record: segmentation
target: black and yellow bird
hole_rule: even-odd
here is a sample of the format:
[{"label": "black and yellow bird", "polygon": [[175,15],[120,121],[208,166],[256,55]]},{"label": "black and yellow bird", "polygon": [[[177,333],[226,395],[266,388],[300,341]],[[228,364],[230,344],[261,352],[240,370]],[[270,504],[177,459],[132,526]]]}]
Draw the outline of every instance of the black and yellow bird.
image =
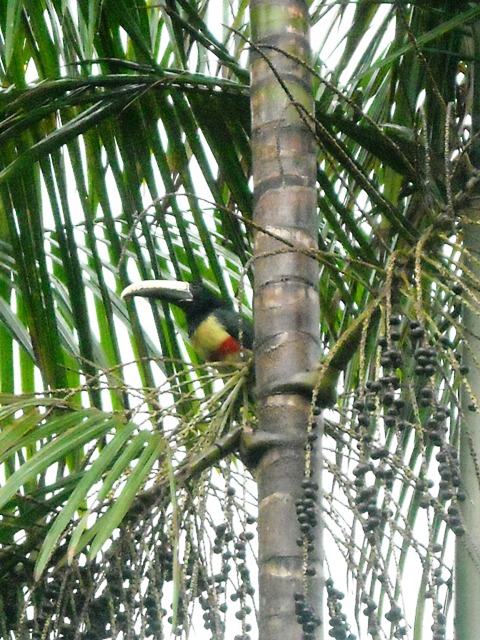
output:
[{"label": "black and yellow bird", "polygon": [[185,313],[189,337],[193,347],[199,356],[207,362],[216,362],[231,363],[237,361],[245,350],[251,350],[253,346],[253,327],[250,321],[236,311],[232,302],[224,300],[200,282],[182,282],[170,280],[147,280],[137,284],[133,284],[127,287],[121,294],[122,298],[137,296],[152,298],[172,304],[180,308]]},{"label": "black and yellow bird", "polygon": [[[217,295],[200,282],[182,282],[170,280],[147,280],[140,283],[128,286],[121,294],[122,298],[137,296],[156,299],[178,306],[185,313],[189,337],[197,354],[205,361],[225,364],[237,362],[245,352],[253,349],[253,326],[251,322],[236,311],[233,303]],[[269,393],[297,393],[310,396],[315,389],[315,402],[323,408],[335,404],[337,383],[340,376],[356,351],[365,322],[378,314],[375,308],[367,310],[354,320],[337,341],[336,345],[326,357],[311,370],[298,373],[289,380],[269,389]]]}]

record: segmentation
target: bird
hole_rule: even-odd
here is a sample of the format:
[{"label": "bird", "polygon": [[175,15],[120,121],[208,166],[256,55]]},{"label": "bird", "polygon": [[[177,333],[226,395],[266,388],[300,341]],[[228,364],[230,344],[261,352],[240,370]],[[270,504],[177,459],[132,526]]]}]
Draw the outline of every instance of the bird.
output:
[{"label": "bird", "polygon": [[199,281],[190,282],[170,280],[145,280],[140,283],[127,286],[121,293],[122,300],[136,296],[151,298],[170,303],[180,308],[185,314],[188,332],[191,343],[196,353],[206,362],[214,362],[228,365],[237,362],[253,348],[253,326],[251,322],[235,310],[233,302],[220,297]]},{"label": "bird", "polygon": [[[146,280],[136,284],[131,284],[124,289],[121,294],[122,299],[138,296],[160,300],[178,306],[185,314],[190,341],[197,354],[207,363],[215,362],[217,368],[238,362],[253,349],[254,333],[252,322],[236,311],[233,302],[220,297],[200,281],[189,282],[170,280]],[[374,325],[379,313],[376,303],[372,303],[372,307],[367,309],[349,325],[337,341],[334,348],[308,371],[299,372],[285,382],[279,383],[266,390],[268,394],[294,393],[311,397],[314,392],[316,405],[323,408],[334,406],[336,399],[336,390],[339,377],[346,367],[357,350],[365,323]],[[250,384],[253,384],[255,375],[250,376]]]}]

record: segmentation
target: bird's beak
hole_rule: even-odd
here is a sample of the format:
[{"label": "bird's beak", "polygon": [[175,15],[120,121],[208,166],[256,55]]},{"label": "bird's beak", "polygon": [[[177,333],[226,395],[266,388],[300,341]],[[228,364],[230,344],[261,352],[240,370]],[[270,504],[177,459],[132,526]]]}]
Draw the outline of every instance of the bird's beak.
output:
[{"label": "bird's beak", "polygon": [[121,296],[122,299],[137,296],[159,299],[166,302],[175,304],[189,302],[193,301],[193,296],[188,282],[184,282],[169,280],[146,280],[136,284],[131,284],[122,291]]}]

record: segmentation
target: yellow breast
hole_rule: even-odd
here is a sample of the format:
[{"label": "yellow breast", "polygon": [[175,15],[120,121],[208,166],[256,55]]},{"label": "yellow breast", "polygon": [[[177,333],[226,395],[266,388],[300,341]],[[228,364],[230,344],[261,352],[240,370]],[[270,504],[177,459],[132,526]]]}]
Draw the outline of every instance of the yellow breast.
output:
[{"label": "yellow breast", "polygon": [[210,315],[199,325],[192,336],[191,341],[194,348],[199,355],[206,361],[211,360],[211,356],[218,351],[223,343],[230,338],[229,334],[213,315]]}]

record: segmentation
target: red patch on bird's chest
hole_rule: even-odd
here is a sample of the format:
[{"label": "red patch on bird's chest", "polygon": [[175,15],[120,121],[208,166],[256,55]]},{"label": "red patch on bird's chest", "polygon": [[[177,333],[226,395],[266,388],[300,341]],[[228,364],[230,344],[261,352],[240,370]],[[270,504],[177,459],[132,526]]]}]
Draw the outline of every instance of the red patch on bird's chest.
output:
[{"label": "red patch on bird's chest", "polygon": [[229,359],[233,359],[230,357],[237,355],[242,351],[240,345],[236,339],[230,336],[225,339],[217,349],[210,355],[209,360],[214,361],[221,361]]}]

